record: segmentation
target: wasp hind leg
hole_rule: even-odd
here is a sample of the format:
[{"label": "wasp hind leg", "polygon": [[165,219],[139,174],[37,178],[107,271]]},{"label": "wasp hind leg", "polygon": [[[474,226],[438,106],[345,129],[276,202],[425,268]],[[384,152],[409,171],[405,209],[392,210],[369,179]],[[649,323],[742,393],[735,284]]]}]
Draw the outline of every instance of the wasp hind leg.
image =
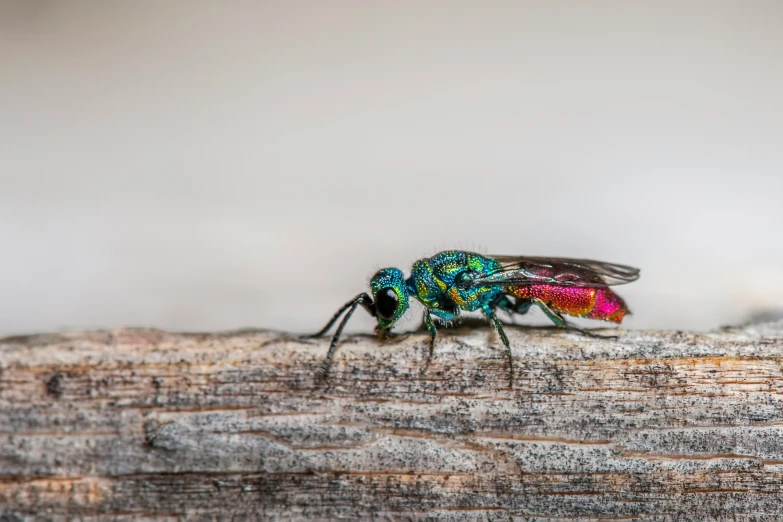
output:
[{"label": "wasp hind leg", "polygon": [[617,339],[617,336],[607,336],[596,334],[584,329],[578,327],[568,322],[561,313],[553,309],[544,302],[538,299],[531,301],[531,303],[535,303],[544,313],[557,327],[576,331],[587,337],[599,339]]}]

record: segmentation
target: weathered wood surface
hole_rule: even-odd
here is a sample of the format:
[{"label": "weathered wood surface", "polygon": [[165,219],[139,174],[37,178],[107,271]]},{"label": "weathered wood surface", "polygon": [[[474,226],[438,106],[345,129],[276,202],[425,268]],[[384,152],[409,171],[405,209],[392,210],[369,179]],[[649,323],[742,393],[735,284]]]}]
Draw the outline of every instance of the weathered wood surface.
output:
[{"label": "weathered wood surface", "polygon": [[607,518],[776,520],[783,517],[783,322],[709,333],[619,331],[619,340],[598,340],[552,329],[508,328],[516,361],[515,388],[508,391],[505,355],[487,328],[443,330],[427,375],[418,375],[426,350],[426,334],[417,334],[398,344],[382,345],[369,336],[347,337],[338,352],[328,385],[316,384],[313,371],[324,356],[328,340],[300,341],[267,331],[220,334],[176,334],[150,330],[120,330],[9,338],[0,343],[0,520],[291,520],[295,519],[394,520],[534,520]]}]

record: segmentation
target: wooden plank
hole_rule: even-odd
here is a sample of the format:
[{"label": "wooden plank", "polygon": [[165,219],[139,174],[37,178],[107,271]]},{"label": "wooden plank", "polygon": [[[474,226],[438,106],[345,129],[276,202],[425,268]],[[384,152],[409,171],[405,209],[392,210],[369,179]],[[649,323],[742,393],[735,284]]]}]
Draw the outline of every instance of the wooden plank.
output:
[{"label": "wooden plank", "polygon": [[368,336],[348,336],[339,348],[328,383],[317,383],[313,374],[325,353],[329,339],[302,341],[277,332],[249,331],[221,334],[181,334],[135,329],[15,337],[0,341],[0,520],[225,520],[229,519],[312,520],[544,520],[582,518],[719,519],[779,519],[783,509],[783,321],[705,333],[618,330],[618,340],[592,339],[552,329],[509,327],[516,367],[513,390],[507,389],[508,367],[498,343],[488,328],[444,330],[438,340],[435,359],[424,376],[418,373],[426,353],[427,336],[419,333],[395,344],[382,344]]}]

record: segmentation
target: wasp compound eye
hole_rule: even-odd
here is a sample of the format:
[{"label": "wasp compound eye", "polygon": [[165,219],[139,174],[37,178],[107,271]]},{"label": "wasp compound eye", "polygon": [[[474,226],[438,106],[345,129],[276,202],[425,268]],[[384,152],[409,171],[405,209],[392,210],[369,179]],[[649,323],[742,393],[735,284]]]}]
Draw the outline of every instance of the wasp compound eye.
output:
[{"label": "wasp compound eye", "polygon": [[375,305],[378,313],[381,318],[388,321],[393,319],[398,307],[399,301],[397,294],[391,287],[386,287],[377,292]]}]

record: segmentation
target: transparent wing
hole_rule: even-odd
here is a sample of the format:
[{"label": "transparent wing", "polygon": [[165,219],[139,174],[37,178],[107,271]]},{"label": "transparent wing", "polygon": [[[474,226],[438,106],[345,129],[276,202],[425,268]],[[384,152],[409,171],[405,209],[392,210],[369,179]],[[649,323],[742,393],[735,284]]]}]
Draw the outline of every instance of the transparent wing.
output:
[{"label": "transparent wing", "polygon": [[511,256],[488,256],[489,257],[499,262],[500,268],[488,274],[477,277],[471,281],[471,286],[518,286],[536,284],[549,284],[563,286],[590,287],[618,285],[629,283],[638,279],[640,270],[630,266],[585,259]]}]

